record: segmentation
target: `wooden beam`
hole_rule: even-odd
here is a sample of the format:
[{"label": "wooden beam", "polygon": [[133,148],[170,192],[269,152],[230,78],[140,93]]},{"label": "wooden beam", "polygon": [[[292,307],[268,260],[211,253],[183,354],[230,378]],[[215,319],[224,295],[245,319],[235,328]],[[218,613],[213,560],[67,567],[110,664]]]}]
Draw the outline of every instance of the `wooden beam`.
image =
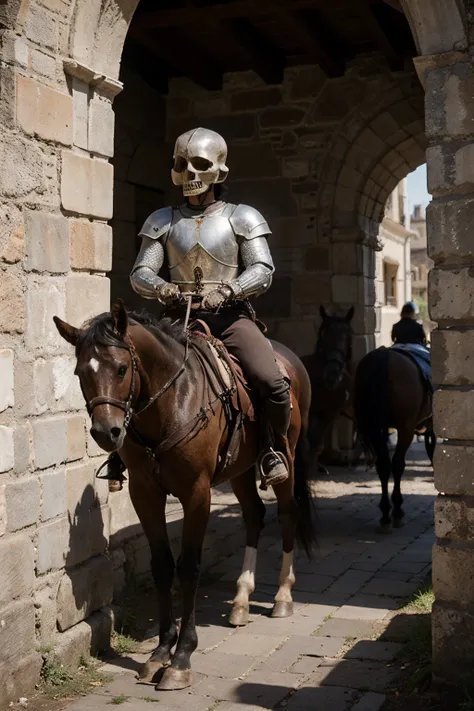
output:
[{"label": "wooden beam", "polygon": [[285,61],[284,53],[268,42],[264,36],[247,20],[243,18],[237,18],[231,21],[226,19],[218,23],[218,28],[221,28],[224,43],[230,42],[236,54],[268,84],[280,84],[283,80]]},{"label": "wooden beam", "polygon": [[[311,13],[303,10],[288,12],[282,9],[280,13],[289,34],[297,37],[298,42],[310,60],[318,64],[328,77],[335,77],[344,75],[345,64],[341,46],[326,26],[320,13],[314,9]],[[279,6],[283,6],[280,1]]]},{"label": "wooden beam", "polygon": [[[132,22],[136,27],[149,28],[163,28],[184,25],[193,25],[204,20],[212,13],[216,19],[223,20],[227,19],[272,16],[279,10],[275,4],[265,2],[261,3],[257,0],[235,0],[234,2],[224,3],[202,7],[191,7],[157,10],[135,14]],[[284,0],[285,7],[291,11],[324,6],[326,0]],[[341,5],[341,0],[332,0],[333,5]]]},{"label": "wooden beam", "polygon": [[175,36],[171,36],[169,32],[154,33],[154,37],[137,27],[132,23],[129,29],[129,35],[149,51],[156,61],[163,61],[180,75],[188,78],[205,89],[212,91],[222,89],[222,74],[211,61],[204,56],[202,50],[187,37],[182,48]]},{"label": "wooden beam", "polygon": [[360,12],[368,31],[379,49],[385,56],[391,69],[398,69],[402,67],[404,58],[399,54],[374,13],[375,6],[370,6],[366,1],[359,4]]}]

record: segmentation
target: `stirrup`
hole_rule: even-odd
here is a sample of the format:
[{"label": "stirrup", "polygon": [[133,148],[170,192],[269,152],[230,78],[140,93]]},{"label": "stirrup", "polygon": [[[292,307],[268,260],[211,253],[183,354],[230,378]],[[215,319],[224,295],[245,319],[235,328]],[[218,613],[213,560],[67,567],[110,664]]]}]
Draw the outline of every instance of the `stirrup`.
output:
[{"label": "stirrup", "polygon": [[[116,481],[122,483],[126,478],[123,472],[127,469],[124,464],[118,455],[112,454],[99,468],[96,473],[96,478],[106,480],[112,481]],[[110,469],[110,464],[113,459],[117,459],[120,461],[114,463],[117,468],[117,473],[111,472]],[[99,474],[103,469],[107,469],[106,473],[102,475]]]},{"label": "stirrup", "polygon": [[[289,465],[286,457],[282,453],[275,451],[271,446],[260,458],[258,465],[261,479],[260,490],[265,491],[271,486],[279,485],[288,479],[289,473]],[[286,475],[268,476],[264,471],[263,466],[267,457],[274,456],[286,467]]]}]

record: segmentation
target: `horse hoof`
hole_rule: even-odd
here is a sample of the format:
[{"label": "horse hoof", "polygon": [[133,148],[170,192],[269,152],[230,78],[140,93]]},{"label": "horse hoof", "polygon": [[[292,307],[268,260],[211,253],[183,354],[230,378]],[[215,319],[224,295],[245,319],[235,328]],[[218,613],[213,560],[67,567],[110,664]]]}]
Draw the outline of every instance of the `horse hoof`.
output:
[{"label": "horse hoof", "polygon": [[157,676],[161,670],[168,664],[164,662],[157,659],[155,661],[152,656],[143,666],[138,675],[138,681],[145,683],[156,683],[158,680]]},{"label": "horse hoof", "polygon": [[277,601],[274,605],[272,610],[271,617],[274,618],[283,618],[290,617],[293,613],[293,601]]},{"label": "horse hoof", "polygon": [[394,518],[393,523],[394,528],[395,528],[399,529],[404,527],[405,523],[403,518]]},{"label": "horse hoof", "polygon": [[247,625],[249,621],[249,608],[241,605],[233,607],[231,614],[229,618],[229,624],[234,627],[238,627]]},{"label": "horse hoof", "polygon": [[182,670],[169,667],[164,670],[162,677],[154,689],[159,690],[181,690],[187,688],[193,684],[193,672],[189,669]]},{"label": "horse hoof", "polygon": [[393,533],[392,523],[388,523],[380,523],[378,527],[378,532],[385,535],[389,535]]}]

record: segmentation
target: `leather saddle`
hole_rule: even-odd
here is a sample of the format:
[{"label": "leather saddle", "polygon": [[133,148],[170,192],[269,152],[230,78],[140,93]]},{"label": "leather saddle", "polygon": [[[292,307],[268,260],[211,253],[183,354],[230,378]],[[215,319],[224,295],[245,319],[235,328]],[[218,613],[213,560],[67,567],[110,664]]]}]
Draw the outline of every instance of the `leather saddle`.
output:
[{"label": "leather saddle", "polygon": [[[213,484],[219,483],[219,476],[226,467],[234,463],[238,455],[242,432],[245,420],[255,423],[258,419],[258,408],[257,399],[251,387],[239,361],[228,352],[223,342],[213,336],[207,324],[202,321],[195,321],[189,325],[190,339],[190,345],[200,360],[208,379],[209,384],[215,394],[222,402],[228,425],[229,432],[226,445]],[[291,384],[291,379],[287,369],[275,352],[276,361],[283,377]]]}]

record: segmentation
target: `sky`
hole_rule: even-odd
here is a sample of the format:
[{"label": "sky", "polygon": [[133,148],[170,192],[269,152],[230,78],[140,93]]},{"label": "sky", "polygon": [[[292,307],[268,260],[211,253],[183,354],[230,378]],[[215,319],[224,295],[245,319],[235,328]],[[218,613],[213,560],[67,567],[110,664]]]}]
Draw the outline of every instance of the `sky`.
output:
[{"label": "sky", "polygon": [[426,164],[423,164],[408,176],[407,180],[408,184],[407,189],[410,214],[413,214],[413,206],[417,204],[421,204],[425,206],[431,201],[431,196],[427,190]]}]

